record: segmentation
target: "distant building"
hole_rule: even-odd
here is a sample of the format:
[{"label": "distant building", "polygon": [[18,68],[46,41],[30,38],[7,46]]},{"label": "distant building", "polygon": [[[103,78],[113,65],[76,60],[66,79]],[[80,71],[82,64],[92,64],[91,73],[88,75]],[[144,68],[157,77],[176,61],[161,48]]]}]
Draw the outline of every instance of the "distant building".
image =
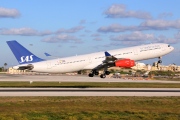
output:
[{"label": "distant building", "polygon": [[147,68],[146,64],[138,62],[137,61],[134,67],[132,67],[132,69],[139,70],[147,70]]},{"label": "distant building", "polygon": [[19,70],[13,69],[11,66],[8,70],[8,73],[11,74],[36,74],[36,72],[32,72],[27,70]]}]

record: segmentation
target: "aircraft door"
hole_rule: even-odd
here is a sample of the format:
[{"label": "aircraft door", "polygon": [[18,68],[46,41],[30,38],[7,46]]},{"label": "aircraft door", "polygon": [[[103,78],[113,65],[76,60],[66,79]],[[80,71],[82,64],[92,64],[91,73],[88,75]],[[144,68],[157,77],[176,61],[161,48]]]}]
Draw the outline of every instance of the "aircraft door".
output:
[{"label": "aircraft door", "polygon": [[161,46],[162,51],[165,51],[167,49],[163,46]]},{"label": "aircraft door", "polygon": [[90,56],[89,59],[89,63],[92,63],[92,60]]},{"label": "aircraft door", "polygon": [[52,66],[51,62],[47,62],[46,65],[47,63],[47,69],[51,69],[52,67]]},{"label": "aircraft door", "polygon": [[134,55],[138,55],[138,50],[136,49],[134,49]]}]

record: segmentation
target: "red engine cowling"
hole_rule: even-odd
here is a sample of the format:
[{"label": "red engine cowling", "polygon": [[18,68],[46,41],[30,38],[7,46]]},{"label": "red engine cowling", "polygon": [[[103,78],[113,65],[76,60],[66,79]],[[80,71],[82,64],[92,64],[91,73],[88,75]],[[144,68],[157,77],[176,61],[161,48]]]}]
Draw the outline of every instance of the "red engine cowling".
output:
[{"label": "red engine cowling", "polygon": [[135,61],[130,59],[123,59],[115,61],[115,65],[116,67],[120,67],[129,68],[135,66]]}]

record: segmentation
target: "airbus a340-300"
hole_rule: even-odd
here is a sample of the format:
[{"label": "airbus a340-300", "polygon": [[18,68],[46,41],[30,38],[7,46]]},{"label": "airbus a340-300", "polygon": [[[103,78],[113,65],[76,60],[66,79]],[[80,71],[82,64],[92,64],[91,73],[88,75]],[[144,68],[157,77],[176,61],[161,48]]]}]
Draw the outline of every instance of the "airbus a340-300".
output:
[{"label": "airbus a340-300", "polygon": [[76,56],[62,58],[58,58],[50,60],[45,60],[38,57],[32,53],[16,41],[12,40],[13,41],[7,41],[7,43],[19,63],[19,65],[15,66],[13,66],[14,69],[25,70],[27,69],[33,71],[37,72],[58,73],[62,73],[78,71],[83,70],[89,69],[93,70],[89,73],[89,77],[93,77],[95,75],[99,75],[99,70],[103,68],[103,74],[100,75],[101,78],[104,78],[111,73],[108,70],[109,67],[114,67],[114,66],[118,67],[129,68],[135,66],[135,61],[137,61],[155,58],[159,58],[159,63],[161,63],[162,62],[160,58],[165,55],[171,52],[174,48],[168,44],[160,43],[149,44],[125,48],[106,51],[104,52],[99,52],[88,54]]}]

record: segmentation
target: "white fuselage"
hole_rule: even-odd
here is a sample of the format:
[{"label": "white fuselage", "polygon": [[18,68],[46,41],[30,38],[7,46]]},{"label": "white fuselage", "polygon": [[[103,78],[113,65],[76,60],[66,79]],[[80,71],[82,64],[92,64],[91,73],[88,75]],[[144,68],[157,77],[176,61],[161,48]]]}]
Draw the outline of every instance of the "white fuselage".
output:
[{"label": "white fuselage", "polygon": [[[58,73],[63,73],[77,71],[87,69],[92,69],[101,64],[105,59],[106,58],[104,52],[99,52],[90,54],[75,56],[71,57],[59,58],[51,60],[43,61],[42,62],[30,63],[35,67],[31,70],[34,71],[39,72]],[[159,43],[155,43],[157,44],[151,44],[138,46],[120,49],[112,50],[108,51],[111,55],[115,57],[120,59],[123,58],[128,58],[137,61],[143,60],[160,57],[167,54],[171,52],[174,48],[170,46],[167,44]]]}]

